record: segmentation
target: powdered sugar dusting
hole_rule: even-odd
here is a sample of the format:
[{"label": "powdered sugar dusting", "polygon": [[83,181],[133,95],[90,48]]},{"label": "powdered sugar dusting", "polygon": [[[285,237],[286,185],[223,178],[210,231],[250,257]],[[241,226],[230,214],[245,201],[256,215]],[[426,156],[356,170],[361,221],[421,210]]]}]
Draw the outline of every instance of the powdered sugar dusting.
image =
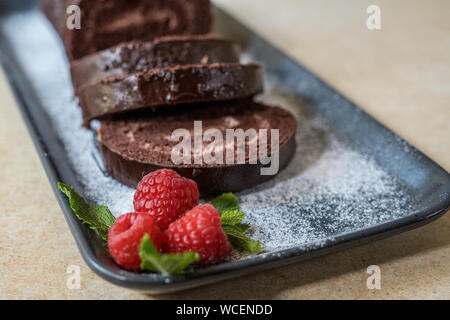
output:
[{"label": "powdered sugar dusting", "polygon": [[[321,246],[341,234],[362,229],[405,216],[410,213],[411,200],[397,181],[371,158],[354,149],[330,129],[325,120],[311,113],[309,108],[296,99],[281,92],[276,83],[268,83],[269,91],[259,98],[265,102],[277,104],[290,110],[300,120],[296,138],[298,146],[296,154],[290,165],[273,180],[238,194],[242,209],[248,213],[245,221],[251,224],[252,237],[262,241],[264,249],[273,251],[296,246]],[[84,189],[82,194],[92,201],[109,206],[115,216],[132,211],[133,190],[104,175],[91,154],[95,151],[92,132],[81,128],[81,112],[76,101],[72,101],[73,93],[66,59],[56,35],[39,12],[17,14],[1,20],[2,26],[8,33],[10,41],[39,96],[69,154],[71,163]],[[242,256],[235,252],[234,258]]]}]

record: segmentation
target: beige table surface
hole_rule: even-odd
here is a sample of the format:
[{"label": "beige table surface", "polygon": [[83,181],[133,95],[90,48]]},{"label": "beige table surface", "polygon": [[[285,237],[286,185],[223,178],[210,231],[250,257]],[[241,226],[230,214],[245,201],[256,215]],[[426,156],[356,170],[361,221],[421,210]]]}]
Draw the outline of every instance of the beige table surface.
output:
[{"label": "beige table surface", "polygon": [[[0,299],[30,298],[35,299],[60,298],[87,299],[128,298],[233,298],[300,299],[323,298],[363,299],[368,298],[450,298],[450,218],[449,214],[427,226],[381,241],[301,263],[169,296],[153,297],[120,288],[106,282],[91,272],[80,256],[5,80],[4,74],[0,73]],[[450,0],[385,1],[347,0],[343,1],[321,0],[221,0],[217,2],[281,48],[313,70],[375,117],[420,149],[446,169],[450,169]],[[365,25],[367,5],[377,3],[382,9],[382,31],[369,31]],[[366,268],[373,264],[380,265],[382,276],[382,290],[369,291],[366,287]],[[81,266],[81,290],[68,290],[66,268],[70,265]]]}]

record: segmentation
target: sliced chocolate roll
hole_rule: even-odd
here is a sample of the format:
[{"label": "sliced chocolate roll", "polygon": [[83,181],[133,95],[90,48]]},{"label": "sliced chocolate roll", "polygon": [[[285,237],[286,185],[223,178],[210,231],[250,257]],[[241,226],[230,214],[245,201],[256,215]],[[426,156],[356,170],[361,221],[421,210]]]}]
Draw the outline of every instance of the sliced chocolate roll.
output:
[{"label": "sliced chocolate roll", "polygon": [[[105,49],[123,42],[135,40],[151,40],[158,37],[170,35],[183,35],[206,34],[211,32],[213,19],[209,0],[153,0],[149,1],[137,0],[118,1],[104,0],[42,0],[42,9],[61,37],[63,41],[70,60],[79,59],[86,55]],[[67,28],[67,22],[75,22],[77,11],[67,11],[70,5],[77,5],[81,13],[81,29]]]},{"label": "sliced chocolate roll", "polygon": [[[163,108],[172,105],[219,101],[246,98],[261,92],[263,88],[262,70],[258,64],[219,63],[221,64],[195,65],[187,65],[148,70],[143,72],[112,78],[107,78],[96,84],[80,87],[78,93],[83,114],[84,125],[88,125],[90,120],[101,118],[108,115],[134,110],[148,108],[152,109]],[[185,104],[186,109],[191,108]]]},{"label": "sliced chocolate roll", "polygon": [[[184,113],[181,107],[160,112],[135,115],[128,114],[116,119],[103,120],[98,131],[99,148],[107,171],[111,177],[131,187],[135,187],[145,174],[163,168],[170,168],[196,181],[201,192],[212,194],[242,190],[271,179],[290,162],[295,150],[296,121],[292,114],[278,107],[271,107],[248,100],[231,101],[209,104],[205,106],[197,105]],[[261,160],[271,158],[275,166],[278,159],[278,165],[270,174],[262,174],[261,168],[268,166],[268,162]],[[276,143],[276,138],[270,129],[278,129],[279,150],[272,148],[272,143]],[[249,134],[244,140],[226,135],[240,134],[244,132]],[[189,147],[180,152],[180,142]],[[213,133],[215,132],[214,138],[206,138]],[[183,156],[183,162],[178,158],[173,157]],[[201,119],[201,133],[199,129],[199,123]],[[249,151],[254,150],[257,146],[257,153]],[[239,128],[244,130],[237,134]],[[222,140],[217,137],[220,132]],[[264,147],[268,148],[264,155]],[[241,151],[240,156],[238,150],[241,146]],[[257,135],[251,135],[251,130]],[[262,137],[266,133],[266,140]],[[231,151],[231,158],[227,155]],[[214,147],[210,148],[213,141]],[[278,157],[275,154],[278,150]]]},{"label": "sliced chocolate roll", "polygon": [[71,63],[71,72],[73,83],[75,88],[92,83],[97,82],[107,77],[114,77],[126,74],[130,74],[154,68],[162,68],[177,65],[202,64],[209,64],[222,62],[226,63],[239,62],[239,57],[241,52],[239,46],[235,41],[216,36],[208,35],[196,35],[192,36],[172,36],[159,38],[152,41],[134,41],[120,44],[97,53],[86,56],[82,59],[76,60]]}]

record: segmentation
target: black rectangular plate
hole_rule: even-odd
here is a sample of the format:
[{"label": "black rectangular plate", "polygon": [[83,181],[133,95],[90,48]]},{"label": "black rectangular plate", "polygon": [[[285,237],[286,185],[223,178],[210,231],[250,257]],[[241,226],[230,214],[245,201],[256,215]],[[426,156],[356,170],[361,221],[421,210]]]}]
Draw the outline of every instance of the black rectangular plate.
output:
[{"label": "black rectangular plate", "polygon": [[[64,147],[31,86],[0,29],[0,55],[2,63],[14,92],[24,119],[72,233],[83,257],[90,268],[101,277],[117,285],[151,293],[164,293],[182,290],[300,261],[352,246],[387,237],[423,225],[444,214],[450,206],[450,175],[430,159],[412,147],[405,153],[405,142],[318,78],[304,67],[290,58],[227,14],[218,8],[216,14],[216,32],[237,39],[251,55],[265,66],[265,71],[280,83],[285,90],[307,99],[314,111],[333,124],[333,130],[350,140],[356,146],[369,154],[388,172],[408,184],[408,188],[417,201],[410,215],[377,226],[338,236],[320,248],[311,250],[304,247],[297,247],[209,267],[190,274],[170,277],[154,274],[133,273],[121,269],[111,260],[102,240],[92,231],[78,221],[70,208],[67,200],[57,189],[57,182],[62,181],[73,186],[82,193],[82,189],[76,178],[76,172],[70,167]],[[36,10],[36,1],[1,1],[0,12],[3,16],[15,10]],[[315,90],[310,91],[301,88],[314,86]],[[334,108],[328,108],[330,100],[335,104]],[[418,175],[426,179],[413,179]]]}]

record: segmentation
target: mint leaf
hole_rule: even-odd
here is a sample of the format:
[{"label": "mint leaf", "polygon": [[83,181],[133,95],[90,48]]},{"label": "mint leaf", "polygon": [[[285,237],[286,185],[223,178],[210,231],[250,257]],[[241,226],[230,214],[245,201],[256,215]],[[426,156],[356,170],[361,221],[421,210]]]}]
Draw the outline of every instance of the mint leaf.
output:
[{"label": "mint leaf", "polygon": [[231,193],[226,193],[217,197],[211,201],[211,203],[218,211],[221,215],[224,211],[233,210],[238,210],[239,208],[237,198]]},{"label": "mint leaf", "polygon": [[142,239],[139,249],[139,255],[142,261],[141,264],[141,268],[145,270],[156,272],[160,272],[164,274],[176,274],[183,273],[186,268],[191,264],[199,260],[199,254],[192,252],[187,252],[179,254],[166,254],[160,255],[156,248],[152,242],[149,235],[145,234]]},{"label": "mint leaf", "polygon": [[231,193],[225,193],[211,201],[211,204],[218,210],[221,215],[222,227],[233,247],[241,249],[255,254],[261,252],[261,243],[248,237],[244,233],[249,229],[249,225],[241,222],[245,217],[245,213],[239,209],[237,198]]},{"label": "mint leaf", "polygon": [[250,238],[244,235],[244,234],[240,229],[230,225],[224,225],[223,228],[224,231],[227,235],[230,242],[233,246],[254,254],[260,253],[262,251],[260,242],[256,240]]},{"label": "mint leaf", "polygon": [[107,242],[108,236],[108,231],[111,225],[115,222],[115,218],[106,206],[99,206],[91,205],[86,202],[83,197],[78,194],[73,188],[65,184],[58,182],[58,186],[59,190],[65,194],[69,199],[70,206],[77,217],[81,221],[86,224],[92,229],[96,230],[103,239]]},{"label": "mint leaf", "polygon": [[234,225],[232,225],[243,233],[247,231],[250,227],[250,225],[248,224],[242,223],[238,223]]},{"label": "mint leaf", "polygon": [[241,222],[244,218],[246,214],[238,209],[234,209],[230,210],[227,210],[222,212],[221,216],[222,222],[222,224],[229,224],[234,225]]}]

